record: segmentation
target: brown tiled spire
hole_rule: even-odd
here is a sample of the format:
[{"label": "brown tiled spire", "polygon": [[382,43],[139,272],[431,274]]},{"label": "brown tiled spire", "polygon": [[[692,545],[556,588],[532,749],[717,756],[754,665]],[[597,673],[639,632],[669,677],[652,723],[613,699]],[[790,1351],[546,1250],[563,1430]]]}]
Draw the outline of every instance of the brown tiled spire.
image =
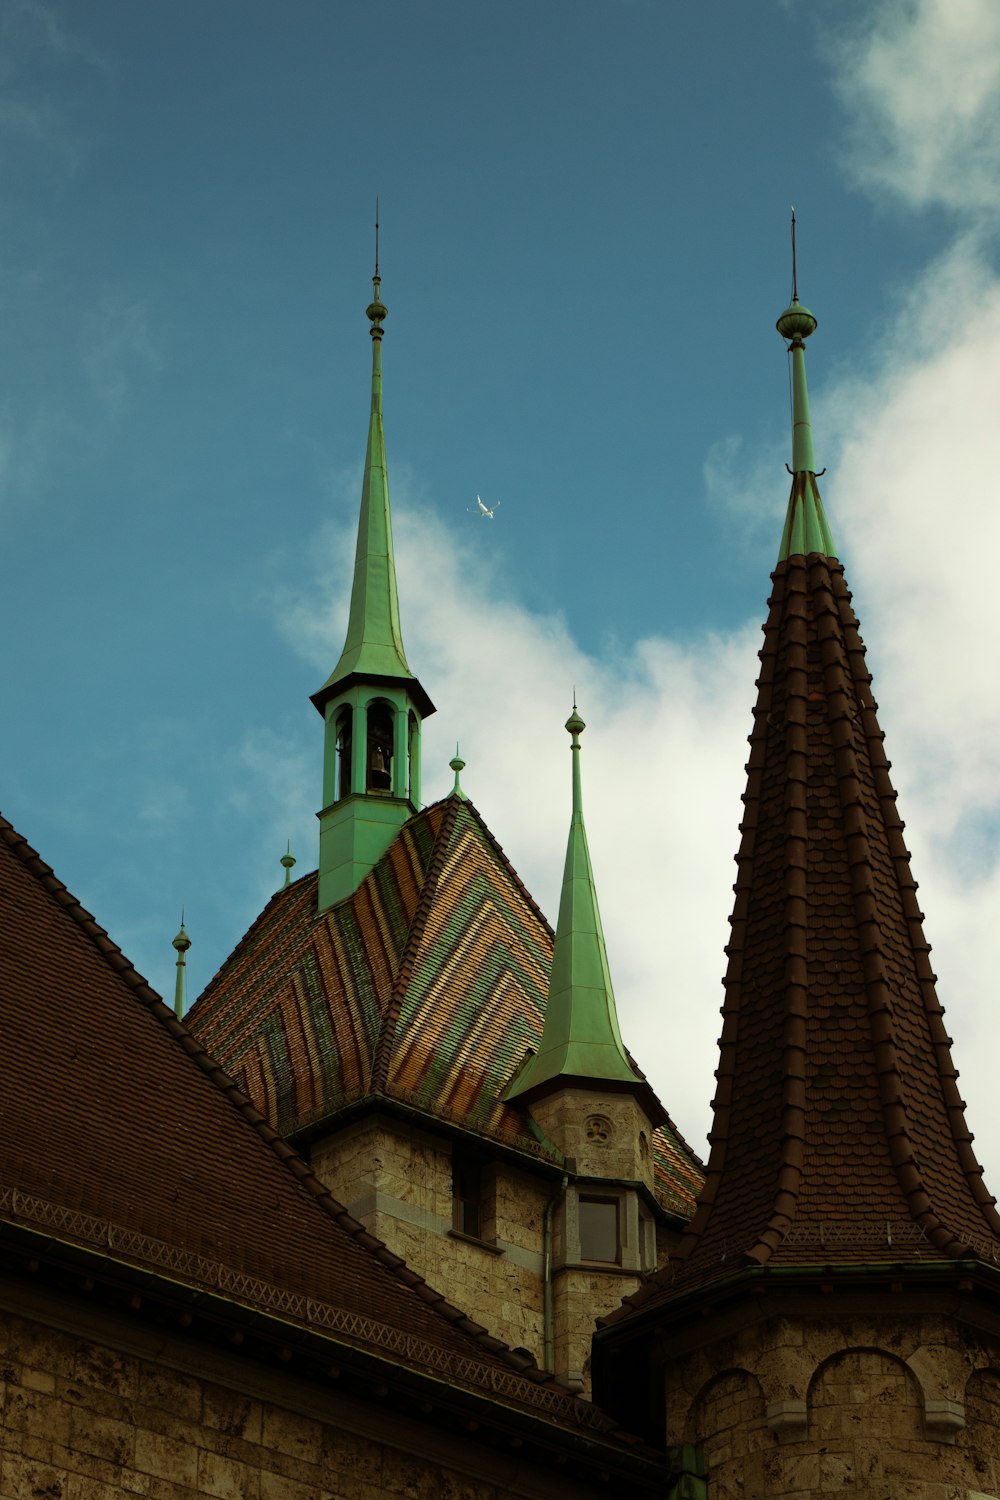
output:
[{"label": "brown tiled spire", "polygon": [[[710,1159],[699,1207],[669,1269],[631,1300],[635,1304],[666,1290],[730,1274],[742,1265],[803,1266],[919,1261],[968,1256],[1000,1261],[1000,1223],[973,1152],[929,955],[856,617],[819,500],[811,443],[797,442],[790,506],[764,632],[736,883]],[[796,416],[806,415],[803,338],[813,331],[796,305],[778,322],[796,361]],[[802,523],[803,495],[814,510]]]},{"label": "brown tiled spire", "polygon": [[703,1264],[847,1262],[965,1255],[1000,1256],[1000,1223],[972,1150],[906,848],[851,597],[838,559],[815,553],[789,556],[775,570],[755,709],[729,957],[711,1156],[701,1203],[678,1258]]}]

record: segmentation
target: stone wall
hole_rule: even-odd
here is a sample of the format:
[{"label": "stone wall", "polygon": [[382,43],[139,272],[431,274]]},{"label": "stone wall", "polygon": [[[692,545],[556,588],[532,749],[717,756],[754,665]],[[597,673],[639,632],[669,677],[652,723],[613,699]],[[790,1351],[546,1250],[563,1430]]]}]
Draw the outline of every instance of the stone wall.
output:
[{"label": "stone wall", "polygon": [[525,1348],[543,1364],[543,1217],[553,1184],[500,1161],[487,1169],[482,1243],[453,1233],[452,1164],[450,1141],[393,1120],[370,1117],[327,1139],[313,1150],[311,1164],[318,1177],[360,1222],[466,1313],[511,1346]]},{"label": "stone wall", "polygon": [[[553,1344],[555,1373],[589,1395],[591,1342],[596,1319],[615,1308],[657,1264],[657,1237],[655,1221],[634,1187],[602,1187],[599,1191],[620,1200],[621,1266],[601,1269],[581,1261],[577,1218],[580,1192],[586,1190],[586,1179],[560,1190],[558,1178],[537,1176],[499,1158],[485,1170],[481,1243],[453,1231],[451,1140],[389,1116],[369,1116],[324,1139],[312,1149],[311,1164],[317,1176],[360,1222],[471,1317],[514,1348],[525,1348],[544,1368],[544,1224],[546,1207],[553,1199]],[[639,1143],[640,1127],[649,1123],[629,1094],[587,1095],[567,1090],[555,1097],[575,1149],[583,1155],[576,1165],[600,1183],[623,1172],[652,1173]],[[610,1125],[606,1138],[587,1141],[586,1123],[593,1115]]]},{"label": "stone wall", "polygon": [[57,1327],[0,1309],[0,1500],[116,1500],[124,1494],[174,1500],[434,1500],[543,1500],[591,1495],[552,1471],[535,1473],[525,1458],[435,1430],[396,1412],[390,1416],[376,1405],[313,1387],[306,1382],[135,1322],[131,1325],[93,1313],[81,1319],[85,1327]]},{"label": "stone wall", "polygon": [[777,1318],[751,1323],[740,1331],[671,1362],[666,1380],[669,1440],[700,1444],[706,1458],[709,1500],[742,1500],[751,1495],[780,1497],[784,1500],[821,1500],[846,1495],[861,1500],[967,1500],[971,1496],[1000,1497],[1000,1341],[985,1340],[948,1316],[881,1317],[868,1315],[837,1320]]}]

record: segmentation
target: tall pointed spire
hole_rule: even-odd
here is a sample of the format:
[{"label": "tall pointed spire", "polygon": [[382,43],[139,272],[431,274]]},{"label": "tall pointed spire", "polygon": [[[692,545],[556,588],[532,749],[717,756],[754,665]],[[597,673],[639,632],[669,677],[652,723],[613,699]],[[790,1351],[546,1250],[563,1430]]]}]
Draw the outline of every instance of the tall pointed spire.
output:
[{"label": "tall pointed spire", "polygon": [[376,244],[376,267],[373,279],[373,298],[365,312],[371,324],[372,354],[371,407],[349,618],[346,640],[338,662],[324,685],[312,698],[321,712],[325,702],[358,676],[407,680],[424,716],[433,710],[430,701],[413,675],[406,659],[401,632],[393,543],[383,418],[381,346],[387,309],[381,300]]},{"label": "tall pointed spire", "polygon": [[805,341],[817,328],[817,318],[797,299],[796,222],[793,207],[791,218],[792,255],[792,302],[777,320],[776,327],[781,336],[789,341],[792,393],[792,484],[786,519],[779,552],[779,562],[794,554],[820,553],[831,557],[836,555],[832,536],[825,514],[817,482],[805,366]]},{"label": "tall pointed spire", "polygon": [[[1000,1263],[1000,1220],[975,1159],[935,982],[861,638],[841,564],[804,531],[794,531],[774,572],[753,723],[731,928],[710,1160],[695,1217],[658,1292],[669,1300],[686,1286],[732,1275],[742,1266],[865,1268],[891,1263],[918,1276],[930,1261],[962,1257]],[[798,358],[791,318],[812,318],[794,304],[778,323]]]},{"label": "tall pointed spire", "polygon": [[620,1033],[583,816],[580,762],[580,736],[586,727],[575,706],[565,726],[571,737],[572,767],[572,810],[543,1035],[537,1053],[531,1057],[506,1094],[508,1099],[537,1094],[573,1080],[648,1088],[627,1057]]},{"label": "tall pointed spire", "polygon": [[376,253],[372,300],[367,309],[372,341],[371,407],[347,638],[334,671],[311,700],[325,719],[324,805],[320,815],[319,910],[349,897],[389,846],[401,826],[420,805],[420,724],[435,707],[407,664],[400,625],[383,426],[381,343],[387,310],[380,297],[381,280],[378,264],[378,215],[376,211]]}]

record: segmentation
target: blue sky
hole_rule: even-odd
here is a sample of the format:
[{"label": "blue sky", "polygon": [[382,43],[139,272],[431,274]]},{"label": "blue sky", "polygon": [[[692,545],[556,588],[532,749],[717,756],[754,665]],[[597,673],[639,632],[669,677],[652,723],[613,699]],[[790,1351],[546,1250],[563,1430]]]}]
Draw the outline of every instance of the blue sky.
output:
[{"label": "blue sky", "polygon": [[[817,450],[830,517],[853,583],[969,1101],[988,1163],[1000,1159],[1000,1126],[991,1122],[992,924],[999,896],[995,610],[981,576],[997,535],[993,378],[1000,373],[1000,296],[996,268],[1000,20],[990,0],[716,0],[535,0],[531,3],[175,0],[169,5],[0,0],[0,516],[6,565],[0,600],[0,806],[161,991],[173,990],[171,939],[186,905],[193,990],[206,982],[276,885],[286,837],[306,870],[315,864],[322,726],[308,699],[339,655],[366,427],[374,197],[381,197],[386,422],[406,648],[439,709],[426,731],[426,794],[443,794],[456,738],[469,764],[464,783],[542,904],[554,917],[569,803],[565,719],[575,683],[584,715],[588,824],[626,1038],[684,1131],[699,1145],[706,1131],[756,645],[787,492],[788,398],[785,355],[773,323],[789,298],[788,205],[798,209],[800,293],[821,321],[808,356]],[[501,506],[492,525],[468,515],[477,492]]]}]

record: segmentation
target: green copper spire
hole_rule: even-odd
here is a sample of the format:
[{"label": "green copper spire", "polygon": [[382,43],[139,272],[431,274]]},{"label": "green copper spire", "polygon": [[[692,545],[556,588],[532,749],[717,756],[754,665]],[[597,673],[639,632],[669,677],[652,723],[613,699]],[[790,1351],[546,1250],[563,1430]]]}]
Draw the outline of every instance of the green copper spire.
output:
[{"label": "green copper spire", "polygon": [[408,667],[401,637],[383,430],[381,346],[386,308],[381,301],[378,265],[378,216],[373,299],[367,310],[373,344],[371,409],[347,639],[335,670],[311,700],[326,720],[322,809],[320,813],[319,912],[349,898],[386,851],[408,818],[420,807],[421,722],[435,707]]},{"label": "green copper spire", "polygon": [[805,367],[805,341],[817,328],[817,318],[798,301],[795,237],[795,217],[793,208],[791,221],[792,241],[793,287],[792,302],[777,320],[776,327],[780,335],[789,341],[792,388],[792,487],[779,553],[779,563],[791,556],[813,553],[835,556],[835,548],[817,484]]},{"label": "green copper spire", "polygon": [[287,888],[291,882],[291,872],[297,862],[296,858],[290,854],[290,839],[287,843],[286,853],[280,857],[280,863],[284,867],[285,873],[282,889]]},{"label": "green copper spire", "polygon": [[539,1049],[518,1075],[506,1096],[510,1099],[564,1082],[579,1080],[641,1086],[643,1082],[629,1062],[621,1038],[583,818],[580,765],[580,735],[586,727],[575,706],[565,726],[571,736],[573,803],[544,1029]]},{"label": "green copper spire", "polygon": [[182,917],[180,929],[176,936],[171,942],[177,953],[175,989],[175,1013],[179,1020],[184,1014],[185,1004],[186,954],[192,945],[191,941],[186,932],[184,924],[184,913],[182,909]]},{"label": "green copper spire", "polygon": [[335,668],[313,700],[320,710],[332,695],[359,677],[410,681],[414,697],[421,701],[424,716],[433,708],[407,664],[402,638],[393,547],[383,419],[381,346],[387,310],[379,296],[381,280],[377,267],[373,279],[373,299],[365,312],[371,323],[372,357],[371,408],[348,628],[343,650]]}]

